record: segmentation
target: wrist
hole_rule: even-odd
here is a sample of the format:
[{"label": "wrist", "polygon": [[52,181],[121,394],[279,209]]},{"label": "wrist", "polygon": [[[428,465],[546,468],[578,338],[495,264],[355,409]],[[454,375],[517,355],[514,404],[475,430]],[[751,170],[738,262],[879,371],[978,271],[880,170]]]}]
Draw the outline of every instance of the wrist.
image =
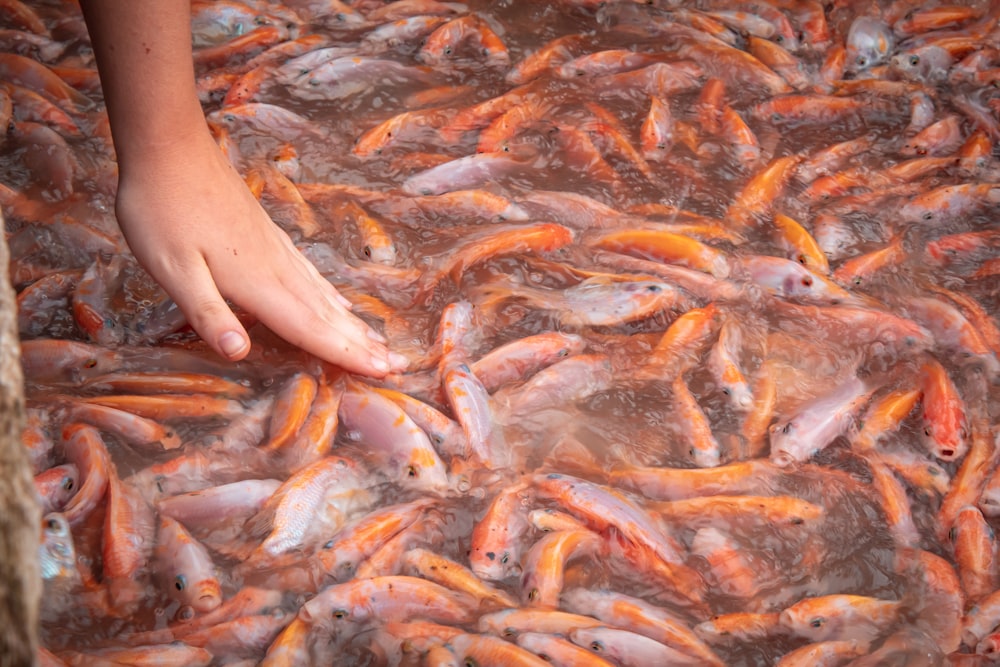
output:
[{"label": "wrist", "polygon": [[[203,116],[194,121],[158,133],[147,127],[141,135],[115,142],[120,178],[143,175],[158,178],[168,177],[172,174],[188,172],[192,169],[202,169],[219,159],[220,155],[218,147],[205,122]],[[118,150],[119,143],[123,149]]]}]

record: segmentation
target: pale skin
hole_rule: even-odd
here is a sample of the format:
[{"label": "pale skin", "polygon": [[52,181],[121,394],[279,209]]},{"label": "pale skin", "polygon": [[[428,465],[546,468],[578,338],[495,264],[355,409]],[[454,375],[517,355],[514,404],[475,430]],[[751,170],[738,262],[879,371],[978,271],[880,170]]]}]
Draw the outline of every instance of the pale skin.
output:
[{"label": "pale skin", "polygon": [[190,0],[81,0],[98,65],[119,167],[116,213],[121,230],[137,260],[176,302],[195,331],[221,356],[237,362],[250,352],[251,339],[225,299],[245,310],[285,340],[320,358],[354,372],[377,377],[405,368],[405,358],[386,349],[384,338],[350,312],[350,305],[294,246],[290,239],[270,218],[220,150],[209,129],[196,93],[190,30]]}]

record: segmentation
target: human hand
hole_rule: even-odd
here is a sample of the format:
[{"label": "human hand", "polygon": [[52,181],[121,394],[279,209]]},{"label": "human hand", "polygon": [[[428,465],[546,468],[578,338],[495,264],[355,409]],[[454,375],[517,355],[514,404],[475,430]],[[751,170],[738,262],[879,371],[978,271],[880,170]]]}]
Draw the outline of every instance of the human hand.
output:
[{"label": "human hand", "polygon": [[120,226],[136,259],[176,302],[193,328],[218,354],[237,362],[250,351],[250,337],[224,299],[244,309],[285,340],[322,359],[357,373],[379,377],[405,368],[406,358],[386,350],[383,337],[350,312],[350,305],[295,247],[287,235],[274,224],[207,132],[150,148],[141,158],[132,158],[120,174],[116,211]]}]

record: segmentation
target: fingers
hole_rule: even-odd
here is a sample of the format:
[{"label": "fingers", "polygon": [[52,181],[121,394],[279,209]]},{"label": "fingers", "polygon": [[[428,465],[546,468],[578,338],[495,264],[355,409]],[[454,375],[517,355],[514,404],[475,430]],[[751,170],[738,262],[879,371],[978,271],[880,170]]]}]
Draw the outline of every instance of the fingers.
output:
[{"label": "fingers", "polygon": [[[281,234],[282,244],[290,254],[289,262],[281,262],[282,272],[272,284],[281,286],[273,295],[279,308],[267,305],[259,292],[255,293],[254,305],[240,304],[256,313],[263,323],[284,338],[320,358],[353,371],[380,377],[391,371],[403,371],[408,363],[404,356],[387,351],[385,338],[350,311],[351,303],[338,292],[300,252],[286,235]],[[296,326],[312,317],[316,317],[314,326]],[[282,313],[281,317],[271,319],[267,312]]]},{"label": "fingers", "polygon": [[251,346],[248,334],[220,294],[207,267],[203,265],[191,267],[178,286],[169,276],[161,280],[161,284],[174,300],[184,314],[191,327],[221,356],[232,361],[238,361],[247,356]]},{"label": "fingers", "polygon": [[378,334],[371,335],[368,325],[348,311],[336,297],[336,291],[324,280],[325,286],[313,282],[290,290],[282,281],[274,281],[256,288],[252,303],[240,304],[256,315],[262,323],[288,342],[318,357],[352,372],[379,377],[405,366],[405,359],[388,351],[380,341]]}]

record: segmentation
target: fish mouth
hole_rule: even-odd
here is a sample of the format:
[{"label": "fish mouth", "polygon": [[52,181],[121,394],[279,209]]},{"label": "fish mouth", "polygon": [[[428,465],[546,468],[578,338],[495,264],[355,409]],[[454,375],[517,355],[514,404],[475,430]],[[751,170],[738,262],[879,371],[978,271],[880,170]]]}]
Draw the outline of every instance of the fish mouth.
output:
[{"label": "fish mouth", "polygon": [[204,580],[197,583],[193,591],[190,602],[190,606],[199,613],[204,613],[212,611],[221,605],[222,598],[221,587],[218,581],[214,580]]}]

